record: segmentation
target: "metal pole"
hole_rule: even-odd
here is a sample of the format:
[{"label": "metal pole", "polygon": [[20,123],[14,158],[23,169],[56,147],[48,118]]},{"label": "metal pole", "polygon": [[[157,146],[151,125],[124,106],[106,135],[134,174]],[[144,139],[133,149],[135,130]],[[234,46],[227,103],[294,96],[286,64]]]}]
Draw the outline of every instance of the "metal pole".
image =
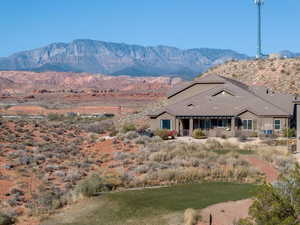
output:
[{"label": "metal pole", "polygon": [[257,47],[257,57],[258,59],[261,58],[262,54],[261,51],[262,53],[262,40],[261,33],[262,35],[261,28],[262,28],[261,23],[261,9],[262,3],[260,2],[257,3],[258,7],[258,38],[257,42],[258,40]]}]

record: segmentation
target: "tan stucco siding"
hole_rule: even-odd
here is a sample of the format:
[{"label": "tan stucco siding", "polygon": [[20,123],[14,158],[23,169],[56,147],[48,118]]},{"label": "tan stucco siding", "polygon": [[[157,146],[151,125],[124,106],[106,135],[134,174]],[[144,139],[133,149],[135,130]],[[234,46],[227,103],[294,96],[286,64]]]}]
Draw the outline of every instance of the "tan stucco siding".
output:
[{"label": "tan stucco siding", "polygon": [[163,114],[158,117],[154,119],[151,119],[150,122],[150,127],[152,130],[156,130],[161,128],[161,120],[171,120],[171,128],[172,130],[176,130],[178,125],[178,124],[175,123],[177,122],[175,116],[171,115],[167,113],[165,113]]},{"label": "tan stucco siding", "polygon": [[273,118],[273,125],[275,122],[275,120],[280,120],[281,122],[281,130],[282,130],[288,127],[288,118]]},{"label": "tan stucco siding", "polygon": [[195,84],[195,85],[169,98],[168,101],[169,104],[172,104],[185,99],[193,96],[202,92],[210,89],[215,87],[219,85],[220,84]]},{"label": "tan stucco siding", "polygon": [[256,121],[257,125],[256,129],[252,129],[255,130],[259,131],[262,130],[275,130],[274,127],[275,120],[280,120],[281,122],[281,130],[285,129],[288,125],[288,118],[282,117],[260,117],[248,111],[240,115],[240,119],[243,120],[251,120]]},{"label": "tan stucco siding", "polygon": [[261,126],[262,123],[259,117],[256,115],[248,111],[245,112],[239,116],[241,120],[252,120],[256,122],[253,122],[253,130],[259,130]]}]

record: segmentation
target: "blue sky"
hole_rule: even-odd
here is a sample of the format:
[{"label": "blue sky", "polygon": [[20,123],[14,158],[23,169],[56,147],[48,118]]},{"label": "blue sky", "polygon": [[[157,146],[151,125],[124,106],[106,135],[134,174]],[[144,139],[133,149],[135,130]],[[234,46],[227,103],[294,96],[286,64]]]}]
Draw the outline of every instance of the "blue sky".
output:
[{"label": "blue sky", "polygon": [[[1,0],[0,26],[2,33],[0,37],[0,56],[7,56],[18,51],[41,47],[53,42],[69,42],[75,39],[87,38],[106,41],[145,45],[168,45],[183,48],[195,48],[202,47],[231,49],[254,56],[256,52],[256,9],[252,0],[151,0],[38,0]],[[266,53],[274,52],[285,49],[300,52],[300,12],[300,0],[266,0],[264,7],[264,31],[263,48]]]}]

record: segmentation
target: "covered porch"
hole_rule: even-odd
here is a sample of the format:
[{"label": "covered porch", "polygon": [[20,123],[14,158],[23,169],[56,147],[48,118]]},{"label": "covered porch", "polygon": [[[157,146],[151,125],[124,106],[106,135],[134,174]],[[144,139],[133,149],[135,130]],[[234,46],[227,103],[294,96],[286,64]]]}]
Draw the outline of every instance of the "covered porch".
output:
[{"label": "covered porch", "polygon": [[239,125],[238,126],[237,118],[235,117],[230,116],[206,117],[199,117],[193,116],[195,117],[177,117],[178,123],[178,134],[181,136],[192,136],[194,130],[196,129],[200,129],[209,137],[213,136],[214,137],[219,137],[224,136],[231,137],[235,136],[237,130]]}]

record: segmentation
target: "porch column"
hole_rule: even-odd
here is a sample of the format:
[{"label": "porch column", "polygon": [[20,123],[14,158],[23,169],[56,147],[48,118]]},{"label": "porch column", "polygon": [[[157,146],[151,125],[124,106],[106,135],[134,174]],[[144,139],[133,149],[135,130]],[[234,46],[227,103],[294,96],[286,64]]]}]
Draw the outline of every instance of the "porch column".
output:
[{"label": "porch column", "polygon": [[189,120],[189,136],[192,136],[193,130],[193,120],[191,117]]},{"label": "porch column", "polygon": [[235,121],[235,117],[232,117],[231,120],[231,128],[232,136],[235,137],[236,133]]}]

